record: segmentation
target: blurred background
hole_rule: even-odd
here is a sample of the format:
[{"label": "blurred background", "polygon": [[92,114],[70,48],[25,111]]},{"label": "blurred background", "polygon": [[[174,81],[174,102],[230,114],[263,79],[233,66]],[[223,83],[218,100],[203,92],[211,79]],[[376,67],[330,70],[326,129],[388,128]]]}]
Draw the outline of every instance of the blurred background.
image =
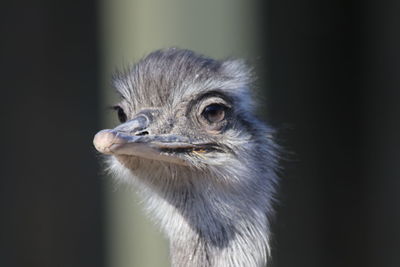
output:
[{"label": "blurred background", "polygon": [[0,267],[40,267],[67,266],[125,267],[168,266],[168,249],[162,235],[145,216],[132,189],[116,185],[103,173],[100,158],[92,146],[93,135],[100,129],[116,125],[115,115],[106,108],[117,101],[109,83],[113,69],[138,59],[155,49],[173,46],[191,49],[209,56],[219,58],[233,56],[247,59],[255,69],[258,79],[254,86],[260,97],[260,115],[278,130],[279,142],[286,150],[276,217],[273,224],[272,267],[364,266],[400,267],[400,5],[400,1],[310,0],[219,0],[215,1],[153,0],[40,0],[35,1],[5,1],[0,11],[1,40],[0,45],[1,104],[0,229]]}]

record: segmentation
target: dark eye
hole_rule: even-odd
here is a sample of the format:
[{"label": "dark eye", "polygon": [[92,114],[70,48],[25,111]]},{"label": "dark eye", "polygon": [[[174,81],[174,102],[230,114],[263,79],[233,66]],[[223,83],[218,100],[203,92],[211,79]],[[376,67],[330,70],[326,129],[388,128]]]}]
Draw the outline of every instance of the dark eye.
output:
[{"label": "dark eye", "polygon": [[115,106],[113,107],[115,111],[117,111],[118,118],[121,123],[123,123],[127,121],[127,117],[123,109],[119,106]]},{"label": "dark eye", "polygon": [[208,106],[203,110],[202,115],[205,118],[211,123],[216,123],[222,121],[225,117],[225,112],[226,108],[224,105],[218,104],[212,104]]}]

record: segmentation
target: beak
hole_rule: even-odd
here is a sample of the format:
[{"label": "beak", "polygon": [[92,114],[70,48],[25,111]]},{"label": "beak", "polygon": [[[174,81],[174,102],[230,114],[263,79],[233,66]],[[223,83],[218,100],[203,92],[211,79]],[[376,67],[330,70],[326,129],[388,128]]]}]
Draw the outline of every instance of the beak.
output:
[{"label": "beak", "polygon": [[119,155],[137,156],[138,157],[175,163],[183,165],[188,165],[188,163],[181,157],[179,152],[192,151],[198,149],[199,146],[191,143],[189,138],[177,135],[137,135],[145,129],[146,129],[149,123],[149,120],[139,115],[138,117],[119,126],[114,129],[106,129],[99,132],[95,135],[93,142],[95,147],[100,153],[118,156]]}]

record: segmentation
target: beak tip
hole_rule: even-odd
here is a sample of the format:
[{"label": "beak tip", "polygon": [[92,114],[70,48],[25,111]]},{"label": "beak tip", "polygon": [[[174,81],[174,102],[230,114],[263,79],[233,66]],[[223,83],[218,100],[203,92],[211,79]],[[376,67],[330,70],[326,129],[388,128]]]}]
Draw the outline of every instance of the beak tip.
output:
[{"label": "beak tip", "polygon": [[110,146],[115,143],[116,134],[113,130],[107,129],[106,130],[102,130],[95,135],[93,141],[93,143],[96,149],[100,152],[106,154],[110,154]]}]

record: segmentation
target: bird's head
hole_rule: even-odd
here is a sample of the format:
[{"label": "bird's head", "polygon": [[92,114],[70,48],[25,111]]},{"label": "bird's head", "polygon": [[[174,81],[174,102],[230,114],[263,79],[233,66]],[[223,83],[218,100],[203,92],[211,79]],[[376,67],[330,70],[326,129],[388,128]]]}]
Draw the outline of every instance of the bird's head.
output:
[{"label": "bird's head", "polygon": [[253,116],[253,105],[248,86],[251,79],[250,71],[243,61],[230,59],[222,61],[210,59],[190,51],[171,48],[154,52],[132,66],[114,76],[114,85],[120,96],[120,101],[114,108],[121,123],[116,128],[103,130],[97,133],[94,139],[94,145],[100,153],[111,155],[111,167],[127,170],[137,175],[153,176],[149,180],[156,180],[157,175],[174,177],[178,169],[180,172],[213,171],[219,174],[220,179],[232,179],[242,171],[254,171],[254,159],[259,159],[261,166],[274,165],[274,146],[269,137],[271,131]]}]

